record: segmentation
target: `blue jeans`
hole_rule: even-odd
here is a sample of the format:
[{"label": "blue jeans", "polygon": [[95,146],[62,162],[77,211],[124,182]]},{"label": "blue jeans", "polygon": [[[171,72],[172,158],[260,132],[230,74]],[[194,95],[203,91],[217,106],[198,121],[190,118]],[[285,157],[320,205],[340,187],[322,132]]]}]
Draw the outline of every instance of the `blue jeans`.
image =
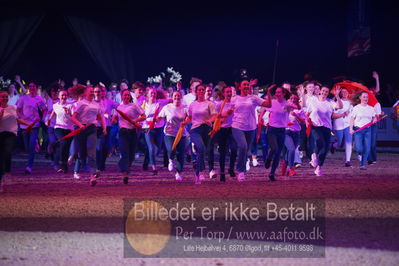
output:
[{"label": "blue jeans", "polygon": [[[57,150],[58,155],[59,153],[58,158],[60,158],[61,164],[61,168],[62,166],[65,171],[67,168],[67,164],[69,153],[69,151],[71,144],[73,138],[68,138],[60,142],[60,147],[58,151]],[[60,128],[55,128],[55,135],[58,141],[60,139],[71,132],[71,130]]]},{"label": "blue jeans", "polygon": [[262,154],[264,163],[266,163],[266,161],[268,153],[268,147],[269,149],[267,136],[266,129],[267,128],[266,126],[262,126],[262,128],[260,138],[261,143],[262,147]]},{"label": "blue jeans", "polygon": [[230,147],[230,160],[229,169],[234,169],[236,159],[237,155],[237,146],[232,136],[232,128],[230,127],[228,128],[222,128],[216,133],[215,137],[215,141],[218,143],[219,147],[219,152],[220,154],[219,159],[220,171],[221,173],[225,173],[225,163],[226,155]]},{"label": "blue jeans", "polygon": [[300,132],[298,131],[286,130],[285,141],[284,140],[285,147],[284,152],[285,156],[284,157],[287,162],[287,166],[291,169],[293,169],[295,160],[295,153],[299,142]]},{"label": "blue jeans", "polygon": [[96,161],[97,169],[103,171],[105,170],[105,164],[109,151],[109,143],[110,137],[111,127],[107,127],[107,135],[104,135],[102,131],[102,127],[97,127],[97,135],[96,156]]},{"label": "blue jeans", "polygon": [[[354,134],[355,146],[355,150],[360,154],[362,158],[361,162],[361,166],[365,166],[368,156],[370,152],[371,138],[371,127],[364,129]],[[357,129],[356,127],[355,130]]]},{"label": "blue jeans", "polygon": [[174,143],[175,137],[173,136],[169,136],[165,135],[164,138],[165,147],[166,147],[169,160],[173,160],[176,156],[177,162],[175,168],[178,173],[179,171],[179,173],[183,171],[185,156],[185,151],[187,144],[187,137],[182,137],[176,147],[172,152],[173,141]]},{"label": "blue jeans", "polygon": [[116,149],[115,150],[119,147],[119,138],[118,140],[119,132],[119,127],[116,123],[115,125],[112,125],[111,128],[109,140],[109,144],[110,150]]},{"label": "blue jeans", "polygon": [[239,130],[241,129],[232,128],[232,134],[235,141],[237,145],[238,154],[237,163],[237,171],[241,173],[242,172],[246,172],[246,165],[248,152],[254,138],[255,131],[253,130],[247,131]]},{"label": "blue jeans", "polygon": [[211,130],[211,127],[205,124],[190,130],[191,141],[194,143],[197,152],[196,159],[197,162],[196,167],[196,175],[198,175],[201,171],[205,170],[205,161],[204,159],[205,153],[207,149],[210,137],[208,135]]},{"label": "blue jeans", "polygon": [[312,131],[311,135],[315,136],[314,137],[315,145],[316,143],[314,153],[318,154],[318,164],[319,166],[323,166],[325,159],[329,149],[331,135],[331,131],[329,128],[325,127],[320,127],[312,126]]},{"label": "blue jeans", "polygon": [[377,139],[378,129],[378,124],[375,124],[370,127],[371,132],[370,133],[371,138],[370,143],[370,152],[367,159],[370,163],[371,162],[377,161],[377,152],[376,148],[377,142],[376,144]]},{"label": "blue jeans", "polygon": [[[57,139],[55,134],[54,127],[47,127],[48,144],[46,145],[52,145]],[[55,152],[51,155],[51,158],[53,162],[54,166],[59,166],[59,161],[60,159],[59,155],[59,151]]]},{"label": "blue jeans", "polygon": [[272,161],[272,165],[271,169],[270,174],[274,174],[279,164],[281,152],[284,146],[285,136],[285,128],[278,128],[269,126],[268,132],[267,134],[270,151],[267,158],[268,161]]},{"label": "blue jeans", "polygon": [[34,127],[36,128],[32,128],[32,132],[30,133],[25,130],[24,129],[25,134],[23,134],[23,138],[24,142],[25,150],[28,154],[28,162],[27,166],[31,168],[32,167],[34,163],[34,159],[36,151],[36,143],[38,135],[39,129],[39,127]]},{"label": "blue jeans", "polygon": [[348,162],[349,162],[351,158],[352,148],[352,136],[349,131],[349,127],[346,128],[341,130],[336,130],[334,131],[338,146],[341,146],[342,141],[344,140],[345,146],[345,161]]},{"label": "blue jeans", "polygon": [[163,138],[163,128],[155,128],[150,131],[150,133],[146,132],[145,135],[145,139],[147,144],[148,150],[149,161],[150,165],[155,166],[156,166],[156,156],[159,152],[161,150]]},{"label": "blue jeans", "polygon": [[130,167],[135,158],[135,154],[138,140],[138,135],[137,137],[136,129],[132,129],[120,128],[119,133],[119,138],[120,148],[119,146],[121,157],[119,161],[119,165],[120,171],[124,173],[128,173],[130,169]]},{"label": "blue jeans", "polygon": [[257,156],[258,148],[258,143],[256,141],[257,129],[255,129],[254,132],[254,139],[253,139],[250,151],[250,155],[255,156]]},{"label": "blue jeans", "polygon": [[87,159],[88,166],[90,167],[90,172],[91,174],[95,173],[96,169],[96,153],[97,133],[97,129],[95,125],[91,125],[78,135],[75,139],[76,144],[79,150],[79,159],[75,163],[74,172],[79,173],[81,167]]}]

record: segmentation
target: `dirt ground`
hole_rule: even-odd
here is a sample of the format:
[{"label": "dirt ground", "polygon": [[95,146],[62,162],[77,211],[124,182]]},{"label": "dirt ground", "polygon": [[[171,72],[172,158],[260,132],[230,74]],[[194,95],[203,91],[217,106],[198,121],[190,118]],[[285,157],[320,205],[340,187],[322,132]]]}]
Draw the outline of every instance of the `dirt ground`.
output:
[{"label": "dirt ground", "polygon": [[[380,153],[376,164],[368,166],[367,171],[361,171],[357,161],[352,160],[354,167],[348,168],[343,166],[343,152],[338,152],[327,157],[324,169],[325,176],[317,178],[306,160],[297,171],[297,176],[289,177],[276,176],[277,182],[270,182],[267,177],[268,171],[260,166],[251,168],[247,175],[247,181],[240,183],[229,177],[225,184],[213,179],[207,179],[200,185],[194,185],[191,164],[186,164],[182,182],[175,182],[173,174],[163,167],[155,177],[150,171],[143,171],[140,166],[141,158],[133,165],[129,185],[122,184],[122,176],[117,170],[117,157],[109,158],[108,168],[98,180],[97,186],[89,187],[88,173],[82,173],[81,180],[74,180],[71,174],[57,174],[43,156],[37,156],[36,164],[31,175],[23,174],[26,157],[22,155],[14,156],[12,177],[4,193],[0,194],[0,265],[7,265],[126,265],[238,265],[267,265],[271,264],[296,265],[399,265],[399,154]],[[326,237],[325,258],[197,258],[124,258],[123,198],[160,198],[239,199],[243,200],[252,198],[285,199],[325,199]]]}]

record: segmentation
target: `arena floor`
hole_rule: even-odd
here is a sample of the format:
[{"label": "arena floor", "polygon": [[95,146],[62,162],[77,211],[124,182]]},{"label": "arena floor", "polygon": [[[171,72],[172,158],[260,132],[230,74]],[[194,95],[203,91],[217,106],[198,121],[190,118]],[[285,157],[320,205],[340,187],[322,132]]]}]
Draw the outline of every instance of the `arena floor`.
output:
[{"label": "arena floor", "polygon": [[[379,153],[377,164],[370,165],[366,171],[359,170],[358,162],[352,160],[354,166],[350,169],[343,166],[343,152],[328,155],[324,169],[325,177],[316,177],[306,160],[297,171],[298,175],[293,177],[276,176],[277,182],[270,182],[267,177],[268,171],[260,166],[251,168],[245,182],[239,183],[230,177],[225,184],[213,179],[207,179],[200,185],[194,185],[194,178],[191,164],[186,164],[182,182],[175,182],[174,175],[165,168],[160,168],[157,176],[153,176],[151,172],[143,171],[141,167],[141,158],[134,164],[128,186],[122,183],[122,177],[117,170],[117,157],[109,158],[108,168],[98,180],[97,186],[90,188],[87,173],[82,173],[81,180],[74,180],[71,174],[57,174],[44,157],[39,155],[31,175],[23,174],[26,156],[20,155],[15,156],[12,177],[0,198],[0,265],[125,265],[192,265],[266,265],[270,264],[277,265],[399,265],[399,154]],[[324,258],[197,258],[124,258],[123,198],[201,198],[205,199],[220,198],[244,199],[255,198],[292,198],[325,199],[326,207],[326,254]]]}]

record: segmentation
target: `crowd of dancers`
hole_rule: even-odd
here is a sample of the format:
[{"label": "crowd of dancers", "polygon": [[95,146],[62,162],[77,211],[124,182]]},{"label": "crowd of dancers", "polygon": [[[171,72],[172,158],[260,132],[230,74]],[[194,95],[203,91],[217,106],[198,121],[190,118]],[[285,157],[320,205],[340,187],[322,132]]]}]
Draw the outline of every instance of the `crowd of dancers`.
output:
[{"label": "crowd of dancers", "polygon": [[[332,88],[315,81],[307,81],[296,86],[287,82],[279,86],[273,85],[260,90],[256,80],[244,76],[231,87],[220,81],[216,87],[197,78],[192,78],[188,90],[181,89],[181,82],[172,90],[165,90],[155,85],[145,85],[138,81],[129,86],[127,81],[111,85],[108,89],[101,83],[95,86],[78,84],[76,79],[68,90],[61,82],[54,83],[49,90],[38,91],[38,86],[33,82],[28,83],[26,89],[18,76],[8,89],[0,92],[0,174],[2,186],[11,176],[11,158],[18,136],[22,139],[28,158],[25,173],[30,175],[34,169],[34,159],[40,145],[45,146],[56,172],[69,173],[76,179],[80,179],[82,167],[90,171],[89,183],[94,187],[101,172],[106,171],[106,161],[110,154],[116,153],[120,156],[118,165],[124,184],[128,184],[136,155],[139,151],[144,154],[143,169],[156,176],[158,169],[157,155],[163,155],[163,163],[179,182],[184,179],[184,162],[191,162],[194,169],[196,185],[206,178],[216,178],[225,183],[227,174],[240,182],[245,181],[250,165],[259,166],[257,151],[260,144],[264,164],[270,180],[274,182],[280,165],[281,175],[295,176],[301,164],[301,158],[308,156],[315,175],[321,176],[328,152],[332,152],[343,143],[345,150],[344,167],[351,167],[352,139],[358,156],[360,169],[365,170],[367,164],[376,163],[376,147],[377,121],[382,115],[380,103],[369,105],[369,92],[363,91],[351,96],[347,88],[336,86]],[[219,172],[215,169],[214,152],[219,152]],[[379,82],[371,92],[378,93]],[[378,73],[373,73],[374,78],[378,81]],[[228,170],[225,160],[229,157]]]}]

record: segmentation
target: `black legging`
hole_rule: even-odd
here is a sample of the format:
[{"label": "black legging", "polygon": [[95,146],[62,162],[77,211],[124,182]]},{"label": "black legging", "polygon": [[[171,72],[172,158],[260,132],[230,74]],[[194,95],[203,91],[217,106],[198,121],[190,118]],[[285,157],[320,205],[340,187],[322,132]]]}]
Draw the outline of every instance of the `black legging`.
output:
[{"label": "black legging", "polygon": [[2,178],[2,177],[7,170],[8,172],[11,168],[11,155],[14,148],[16,139],[16,135],[14,133],[7,131],[2,131],[4,132],[0,132],[0,182]]}]

